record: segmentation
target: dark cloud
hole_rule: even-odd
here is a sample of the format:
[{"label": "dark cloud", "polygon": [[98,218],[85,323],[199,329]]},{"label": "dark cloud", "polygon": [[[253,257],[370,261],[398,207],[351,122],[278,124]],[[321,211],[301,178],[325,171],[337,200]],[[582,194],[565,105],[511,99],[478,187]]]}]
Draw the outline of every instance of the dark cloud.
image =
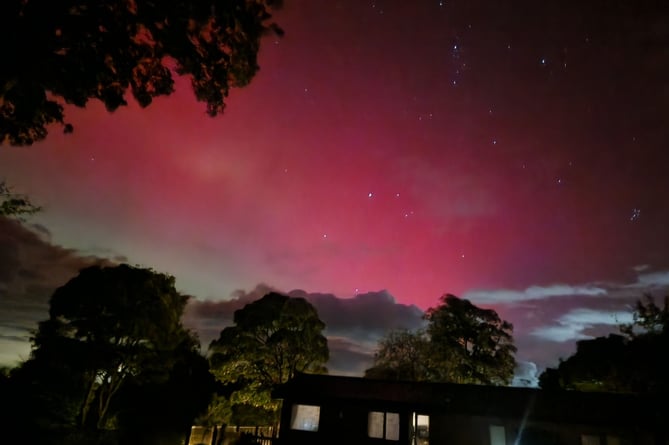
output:
[{"label": "dark cloud", "polygon": [[[313,304],[326,326],[325,334],[328,338],[330,350],[330,360],[327,366],[331,373],[360,375],[371,364],[375,348],[379,339],[392,329],[415,329],[423,325],[422,311],[415,306],[397,303],[393,296],[386,291],[370,292],[346,299],[339,298],[332,294],[322,293],[309,293],[302,290],[291,290],[287,295],[304,298]],[[184,316],[184,324],[198,333],[205,350],[212,340],[216,339],[224,327],[232,325],[234,311],[272,291],[279,291],[266,285],[259,285],[250,292],[236,291],[230,300],[216,302],[191,300]]]},{"label": "dark cloud", "polygon": [[50,244],[50,233],[43,226],[26,226],[16,221],[0,217],[0,363],[10,365],[26,358],[29,351],[29,339],[38,322],[48,318],[48,301],[54,290],[76,275],[82,268],[95,264],[111,264],[108,260],[89,256],[82,256],[75,251]]},{"label": "dark cloud", "polygon": [[[560,359],[575,353],[577,340],[606,335],[617,330],[619,324],[631,321],[632,304],[646,291],[651,290],[658,294],[666,290],[663,286],[669,273],[644,270],[628,283],[588,283],[581,285],[558,284],[529,287],[523,290],[502,289],[467,293],[462,297],[470,299],[474,305],[494,308],[502,318],[513,323],[518,365],[514,382],[518,385],[535,385],[539,374],[547,367],[556,365]],[[423,313],[417,306],[400,304],[386,291],[372,292],[345,299],[326,293],[311,293],[301,290],[291,290],[287,295],[305,298],[313,304],[327,327],[325,332],[329,342],[331,357],[328,366],[332,374],[360,375],[371,365],[378,340],[392,329],[416,329],[424,326]],[[272,291],[280,291],[266,285],[260,285],[249,292],[239,291],[233,294],[232,299],[218,302],[192,300],[186,312],[185,323],[200,334],[204,349],[227,326],[232,325],[234,311]]]},{"label": "dark cloud", "polygon": [[359,294],[352,298],[345,299],[339,298],[332,294],[318,293],[307,293],[301,290],[295,290],[288,293],[294,297],[303,297],[313,304],[326,325],[326,332],[330,348],[330,361],[328,365],[331,373],[338,374],[360,375],[372,364],[374,351],[379,340],[388,332],[395,329],[405,329],[414,330],[424,325],[422,318],[423,312],[416,306],[397,303],[394,297],[384,290]]},{"label": "dark cloud", "polygon": [[330,359],[327,366],[330,374],[343,375],[359,376],[363,375],[365,370],[371,367],[373,363],[373,357],[375,344],[362,344],[354,340],[347,338],[328,336],[328,344],[330,352]]},{"label": "dark cloud", "polygon": [[260,283],[257,287],[248,293],[240,290],[234,292],[229,300],[219,301],[204,301],[192,298],[186,308],[183,318],[184,325],[198,334],[202,347],[206,350],[211,342],[218,337],[222,329],[233,324],[233,317],[235,311],[271,292],[277,290]]},{"label": "dark cloud", "polygon": [[632,268],[633,273],[627,282],[597,282],[574,285],[566,284],[557,284],[546,286],[532,286],[522,290],[499,289],[495,290],[475,291],[465,294],[474,304],[491,305],[499,312],[501,316],[514,324],[514,337],[518,352],[517,357],[519,361],[533,363],[537,368],[539,374],[547,367],[556,366],[561,358],[567,358],[575,352],[577,341],[606,335],[619,331],[619,325],[632,322],[632,313],[635,302],[647,293],[657,298],[667,294],[669,290],[669,270],[652,270],[649,265]]},{"label": "dark cloud", "polygon": [[332,335],[355,337],[359,339],[376,340],[382,336],[391,329],[415,329],[423,325],[422,317],[423,313],[417,306],[397,303],[394,297],[385,290],[361,294],[345,299],[339,298],[332,294],[320,293],[310,293],[300,290],[292,290],[289,295],[295,297],[303,297],[313,304],[327,327],[327,332]]}]

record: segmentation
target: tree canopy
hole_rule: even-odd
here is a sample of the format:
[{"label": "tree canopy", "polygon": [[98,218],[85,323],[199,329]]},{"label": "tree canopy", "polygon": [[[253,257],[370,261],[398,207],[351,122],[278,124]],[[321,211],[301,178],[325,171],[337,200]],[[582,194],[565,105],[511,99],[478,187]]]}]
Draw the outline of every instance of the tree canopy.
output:
[{"label": "tree canopy", "polygon": [[459,383],[492,384],[501,385],[511,383],[516,365],[515,356],[516,348],[513,343],[513,327],[509,322],[502,320],[494,310],[479,308],[466,299],[461,299],[453,295],[448,294],[441,297],[439,306],[428,309],[425,315],[428,325],[426,331],[413,333],[400,331],[392,332],[379,342],[379,349],[375,357],[374,366],[366,371],[366,377],[377,377]]},{"label": "tree canopy", "polygon": [[46,138],[49,124],[60,124],[67,133],[74,127],[65,121],[63,103],[84,107],[90,99],[99,99],[110,112],[127,104],[127,90],[143,108],[149,105],[155,97],[172,94],[174,87],[173,73],[189,77],[196,99],[206,103],[206,112],[213,117],[223,111],[230,88],[246,86],[258,71],[257,55],[262,35],[268,32],[282,33],[279,27],[270,22],[272,0],[178,0],[166,2],[143,0],[68,0],[60,1],[38,0],[3,0],[0,7],[0,144],[27,145]]},{"label": "tree canopy", "polygon": [[232,410],[242,414],[246,407],[254,407],[267,413],[275,413],[277,406],[271,399],[271,390],[277,385],[286,382],[298,372],[322,373],[327,371],[324,366],[329,357],[327,341],[322,332],[326,326],[320,319],[316,310],[308,301],[302,298],[293,298],[277,293],[272,292],[234,312],[234,325],[223,329],[218,339],[210,344],[210,362],[212,372],[219,381],[235,389],[229,400]]},{"label": "tree canopy", "polygon": [[669,347],[669,297],[665,297],[663,307],[658,306],[651,295],[646,294],[636,302],[633,314],[634,322],[620,326],[620,334],[616,334],[579,341],[575,353],[566,359],[561,361],[556,368],[548,368],[541,375],[539,381],[540,386],[545,389],[564,389],[586,391],[621,392],[644,393],[669,393],[669,364],[667,358]]},{"label": "tree canopy", "polygon": [[48,429],[82,431],[118,430],[123,432],[139,430],[136,422],[142,422],[141,430],[177,434],[185,432],[197,415],[207,407],[213,390],[213,379],[209,373],[207,360],[199,353],[199,343],[196,337],[182,326],[180,319],[188,298],[175,290],[173,277],[146,269],[120,265],[115,267],[94,266],[83,269],[77,276],[55,291],[50,301],[49,319],[41,322],[32,340],[33,346],[30,357],[13,375],[13,380],[26,389],[26,398],[37,423]]},{"label": "tree canopy", "polygon": [[365,371],[365,377],[370,378],[397,380],[424,381],[431,380],[430,363],[430,342],[424,331],[413,332],[408,330],[393,330],[378,342],[378,350],[375,354],[374,365]]},{"label": "tree canopy", "polygon": [[501,319],[494,310],[479,308],[467,300],[449,294],[441,297],[441,304],[435,308],[429,308],[425,316],[429,323],[427,330],[434,348],[434,354],[442,364],[440,368],[443,373],[439,379],[461,383],[506,384],[511,382],[516,365],[515,358],[516,347],[513,342],[513,327],[511,323]]}]

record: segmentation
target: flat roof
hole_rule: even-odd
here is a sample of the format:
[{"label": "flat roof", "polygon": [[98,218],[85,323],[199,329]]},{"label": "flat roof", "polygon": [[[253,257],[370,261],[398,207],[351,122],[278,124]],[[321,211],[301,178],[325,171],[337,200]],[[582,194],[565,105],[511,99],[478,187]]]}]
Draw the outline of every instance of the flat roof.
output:
[{"label": "flat roof", "polygon": [[295,378],[275,390],[274,397],[294,401],[326,403],[348,401],[360,404],[380,404],[411,407],[417,410],[479,416],[523,418],[535,421],[560,421],[574,423],[614,423],[638,425],[659,422],[668,413],[658,413],[660,403],[650,398],[631,394],[566,391],[551,391],[532,388],[424,382],[368,379],[359,377],[307,374],[298,374]]}]

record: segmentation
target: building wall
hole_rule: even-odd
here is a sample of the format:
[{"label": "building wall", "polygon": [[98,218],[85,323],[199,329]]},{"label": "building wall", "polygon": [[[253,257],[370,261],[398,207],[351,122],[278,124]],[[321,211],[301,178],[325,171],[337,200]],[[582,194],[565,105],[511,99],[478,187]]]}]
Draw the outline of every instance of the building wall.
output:
[{"label": "building wall", "polygon": [[586,425],[543,422],[523,422],[523,419],[512,419],[496,417],[484,417],[442,414],[430,415],[430,445],[444,444],[455,445],[498,445],[491,441],[491,426],[504,428],[505,438],[505,443],[500,445],[585,445],[584,436],[598,436],[600,445],[655,445],[654,437],[650,432],[623,428],[618,425]]},{"label": "building wall", "polygon": [[[317,444],[335,444],[339,445],[368,444],[408,445],[410,418],[410,413],[404,408],[371,402],[351,404],[344,401],[324,403],[320,405],[312,401],[303,403],[313,406],[319,406],[320,412],[317,431],[297,431],[291,423],[294,415],[293,404],[284,401],[282,415],[280,443],[288,445]],[[369,415],[372,411],[379,413],[390,413],[398,415],[399,421],[397,434],[399,441],[379,439],[369,437],[368,425]]]},{"label": "building wall", "polygon": [[[592,442],[584,442],[584,435],[599,437],[599,445],[655,445],[651,432],[624,428],[619,425],[586,425],[543,422],[524,422],[523,419],[458,415],[419,408],[416,412],[429,415],[430,445],[588,445]],[[301,431],[291,428],[292,404],[288,401],[284,401],[281,441],[282,445],[330,444],[345,445],[361,444],[380,445],[409,445],[411,419],[414,411],[412,407],[371,401],[351,403],[344,401],[330,401],[319,404],[313,400],[304,402],[320,408],[317,431]],[[399,436],[397,441],[369,438],[368,420],[370,411],[399,414]],[[503,427],[503,442],[491,441],[491,426],[495,427],[498,434]]]}]

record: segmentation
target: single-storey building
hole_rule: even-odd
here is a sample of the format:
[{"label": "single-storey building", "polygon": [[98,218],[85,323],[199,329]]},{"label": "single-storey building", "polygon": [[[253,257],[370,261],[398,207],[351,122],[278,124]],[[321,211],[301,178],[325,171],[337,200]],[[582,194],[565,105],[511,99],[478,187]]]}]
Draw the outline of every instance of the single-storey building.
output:
[{"label": "single-storey building", "polygon": [[276,390],[275,397],[283,400],[279,441],[280,445],[355,444],[400,445],[669,445],[667,409],[649,398],[623,394],[552,391],[529,388],[377,380],[353,377],[300,374]]}]

